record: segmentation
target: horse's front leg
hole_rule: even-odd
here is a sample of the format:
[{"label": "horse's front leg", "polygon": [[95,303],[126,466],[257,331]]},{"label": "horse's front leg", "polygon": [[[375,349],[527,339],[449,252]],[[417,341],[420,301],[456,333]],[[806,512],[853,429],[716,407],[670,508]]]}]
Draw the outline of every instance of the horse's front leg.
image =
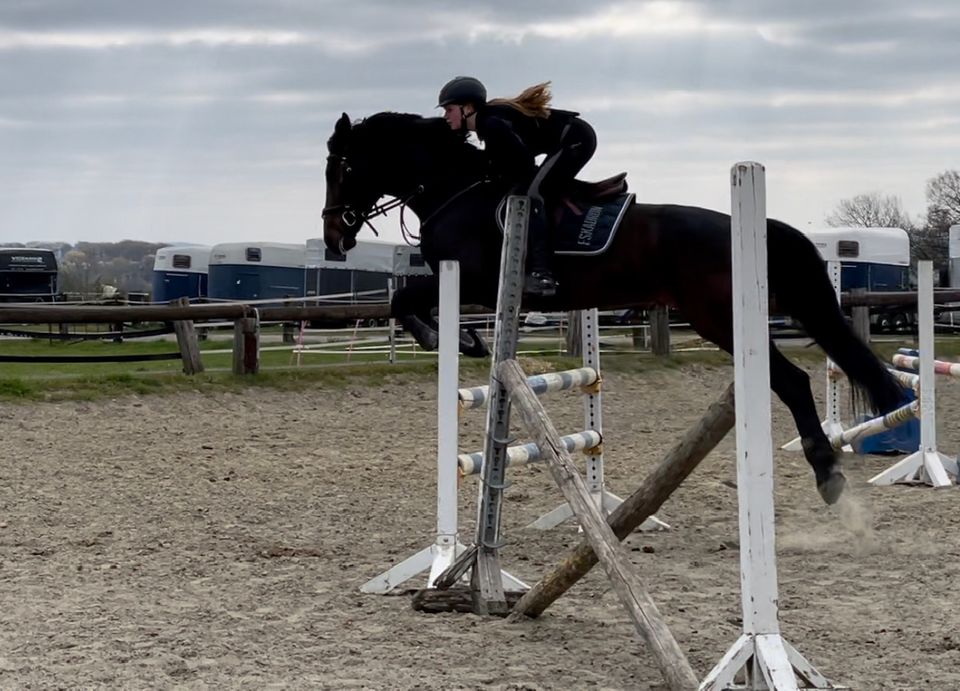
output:
[{"label": "horse's front leg", "polygon": [[[439,346],[439,326],[433,315],[438,304],[439,282],[435,275],[413,283],[409,284],[395,293],[391,305],[391,314],[414,338],[423,349],[430,351],[436,350]],[[484,342],[474,329],[459,329],[459,351],[469,357],[484,357],[490,354]]]},{"label": "horse's front leg", "polygon": [[439,281],[435,276],[425,276],[409,283],[395,292],[391,302],[391,314],[425,351],[435,351],[439,345],[439,335],[433,324],[432,313],[438,304]]}]

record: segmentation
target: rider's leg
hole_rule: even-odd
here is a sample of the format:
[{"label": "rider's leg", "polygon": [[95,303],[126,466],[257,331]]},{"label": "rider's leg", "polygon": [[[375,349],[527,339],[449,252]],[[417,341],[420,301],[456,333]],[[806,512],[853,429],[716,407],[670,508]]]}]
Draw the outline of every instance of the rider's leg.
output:
[{"label": "rider's leg", "polygon": [[555,294],[557,286],[552,269],[552,236],[545,198],[557,199],[564,194],[570,183],[592,156],[596,148],[596,137],[592,126],[576,117],[568,126],[561,140],[562,147],[544,160],[531,183],[527,193],[531,200],[531,210],[528,237],[528,273],[523,292],[536,296],[549,297]]},{"label": "rider's leg", "polygon": [[528,229],[528,255],[527,262],[528,272],[525,280],[524,293],[542,297],[552,297],[556,292],[556,284],[552,270],[552,246],[544,200],[538,196],[530,196],[531,204]]},{"label": "rider's leg", "polygon": [[524,294],[540,297],[552,297],[556,292],[557,286],[552,270],[552,246],[545,202],[540,187],[549,174],[562,152],[558,152],[546,158],[528,188],[527,193],[531,202],[527,243],[528,250],[527,263],[527,273],[524,285]]}]

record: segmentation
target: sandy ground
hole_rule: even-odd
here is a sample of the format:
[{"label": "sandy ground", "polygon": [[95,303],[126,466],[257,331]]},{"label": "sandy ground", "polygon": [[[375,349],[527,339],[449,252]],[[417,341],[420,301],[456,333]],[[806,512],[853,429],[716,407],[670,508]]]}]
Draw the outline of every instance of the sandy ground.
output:
[{"label": "sandy ground", "polygon": [[[660,675],[601,572],[594,572],[538,620],[517,625],[467,614],[428,615],[412,611],[409,596],[365,596],[357,590],[364,581],[431,542],[435,523],[435,382],[428,378],[339,391],[284,392],[256,389],[229,395],[188,394],[79,403],[5,405],[0,411],[5,447],[0,505],[0,688],[660,689]],[[783,636],[828,675],[856,689],[960,689],[960,592],[952,581],[958,572],[957,491],[907,487],[872,488],[864,482],[894,458],[848,458],[853,500],[843,509],[823,507],[814,489],[812,475],[801,457],[777,450],[777,522]],[[741,632],[734,446],[730,435],[658,514],[674,528],[665,534],[633,534],[626,542],[663,613],[699,675],[705,675]],[[607,375],[605,390],[607,480],[610,489],[625,496],[731,379],[731,369],[694,366],[639,375]],[[544,533],[523,526],[561,501],[544,468],[518,468],[505,504],[505,569],[533,583],[579,538],[572,524]],[[940,448],[957,452],[960,386],[940,386]],[[580,398],[560,393],[546,402],[561,432],[580,427]],[[462,538],[472,542],[476,484],[467,480],[461,492]],[[462,419],[462,450],[479,449],[483,414],[469,413]],[[774,404],[774,438],[781,443],[794,435],[784,407]],[[822,371],[813,375],[822,410]]]}]

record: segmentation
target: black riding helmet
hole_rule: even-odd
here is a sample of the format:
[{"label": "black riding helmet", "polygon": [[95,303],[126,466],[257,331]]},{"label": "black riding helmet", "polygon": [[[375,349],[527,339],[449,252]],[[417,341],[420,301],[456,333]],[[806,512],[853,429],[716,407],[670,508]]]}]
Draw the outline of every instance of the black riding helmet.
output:
[{"label": "black riding helmet", "polygon": [[472,77],[458,76],[446,83],[439,92],[438,107],[449,105],[482,104],[486,102],[487,98],[486,87],[477,79]]}]

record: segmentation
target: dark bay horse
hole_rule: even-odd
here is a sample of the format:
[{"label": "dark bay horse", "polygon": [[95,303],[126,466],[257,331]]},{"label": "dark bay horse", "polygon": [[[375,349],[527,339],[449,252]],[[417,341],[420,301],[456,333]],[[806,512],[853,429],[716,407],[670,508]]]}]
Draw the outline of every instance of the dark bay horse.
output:
[{"label": "dark bay horse", "polygon": [[[352,248],[364,223],[385,209],[376,205],[381,196],[393,196],[420,218],[421,252],[436,275],[440,259],[460,260],[462,302],[495,308],[502,241],[494,212],[507,190],[505,185],[489,180],[486,156],[440,119],[393,113],[379,113],[354,124],[344,113],[328,142],[324,239],[331,251],[344,252]],[[560,289],[555,297],[525,303],[524,308],[551,311],[587,309],[646,308],[657,304],[674,306],[701,336],[732,353],[732,295],[730,216],[701,207],[634,204],[627,212],[611,247],[602,255],[581,257],[557,255],[554,266]],[[877,410],[885,414],[903,401],[903,391],[868,347],[854,335],[844,318],[819,253],[802,232],[774,219],[768,222],[768,266],[771,312],[793,316]],[[835,503],[846,484],[832,446],[822,430],[807,374],[789,360],[770,342],[771,388],[793,414],[807,459],[814,469],[818,490],[826,503]],[[438,304],[437,276],[394,294],[392,315],[427,349],[436,349],[437,337],[431,312]],[[478,339],[463,334],[460,348],[471,355],[487,354]]]}]

